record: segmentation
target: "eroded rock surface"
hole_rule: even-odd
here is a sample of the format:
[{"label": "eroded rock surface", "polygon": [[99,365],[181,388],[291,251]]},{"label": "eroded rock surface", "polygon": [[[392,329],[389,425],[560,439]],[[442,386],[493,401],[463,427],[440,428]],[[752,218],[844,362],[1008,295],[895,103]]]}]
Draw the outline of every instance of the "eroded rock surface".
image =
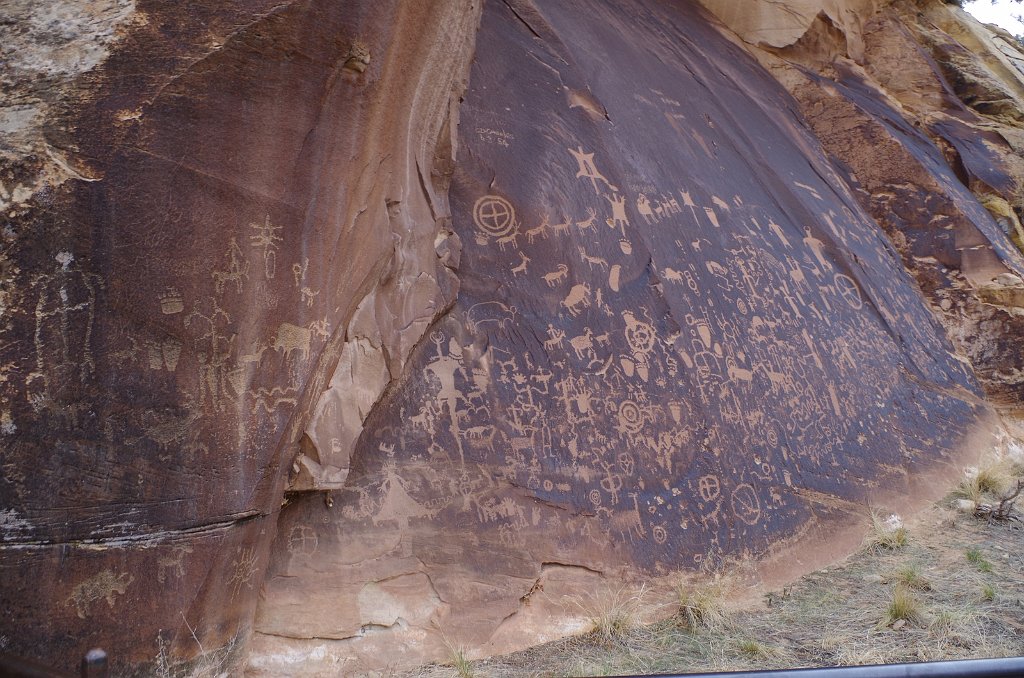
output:
[{"label": "eroded rock surface", "polygon": [[10,3],[15,20],[3,24],[0,124],[0,469],[0,650],[70,669],[89,646],[105,646],[121,675],[223,670],[261,675],[337,675],[444,659],[455,644],[475,655],[507,651],[583,629],[580,601],[593,591],[746,561],[768,579],[798,574],[846,550],[868,503],[902,511],[934,495],[988,444],[996,413],[1020,408],[1024,233],[1021,224],[1023,54],[1012,39],[939,2],[702,0],[698,3],[494,0],[421,3],[203,2],[189,4],[106,2]]},{"label": "eroded rock surface", "polygon": [[[802,559],[804,546],[862,513],[862,506],[917,497],[965,456],[964,446],[989,412],[971,369],[959,358],[891,244],[804,126],[794,101],[752,58],[719,34],[696,6],[584,3],[490,3],[485,12],[461,117],[461,150],[451,193],[454,229],[464,244],[459,300],[414,353],[406,373],[373,412],[360,439],[347,484],[329,508],[318,496],[296,500],[282,511],[280,530],[296,539],[274,554],[249,665],[258,674],[366,669],[385,651],[395,664],[445,656],[447,641],[485,652],[507,651],[548,637],[533,606],[568,609],[601,579],[622,581],[699,568],[705,558]],[[977,224],[971,244],[975,256],[1020,264],[1014,246],[962,184],[958,187]],[[941,160],[912,182],[959,184]],[[895,148],[917,164],[932,158],[909,139]],[[551,564],[573,573],[551,584]]]},{"label": "eroded rock surface", "polygon": [[[104,38],[80,36],[96,52],[112,32],[111,53],[95,56],[88,73],[57,90],[20,87],[22,71],[45,71],[55,59],[50,36],[10,64],[9,90],[49,112],[8,140],[3,170],[3,338],[0,342],[1,467],[0,601],[4,650],[70,670],[89,647],[107,648],[118,670],[167,671],[185,659],[230,666],[245,646],[286,483],[303,488],[336,487],[345,480],[350,440],[340,432],[324,440],[314,424],[368,411],[433,317],[455,297],[459,245],[448,229],[447,183],[453,159],[457,112],[480,7],[455,1],[424,4],[374,3],[363,8],[324,3],[191,3],[187,10],[163,3],[94,7],[93,24],[77,15],[75,3],[51,3],[69,11],[24,10],[47,26],[23,37],[79,31],[68,14]],[[119,23],[94,28],[116,10]],[[20,114],[16,98],[6,117]],[[357,378],[361,389],[343,392]]]}]

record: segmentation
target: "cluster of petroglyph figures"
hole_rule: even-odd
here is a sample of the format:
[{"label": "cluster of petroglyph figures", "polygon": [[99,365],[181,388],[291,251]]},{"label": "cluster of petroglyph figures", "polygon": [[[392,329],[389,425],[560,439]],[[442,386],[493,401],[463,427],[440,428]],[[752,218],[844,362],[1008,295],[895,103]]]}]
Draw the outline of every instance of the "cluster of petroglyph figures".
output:
[{"label": "cluster of petroglyph figures", "polygon": [[[767,532],[767,521],[789,521],[800,502],[793,501],[794,474],[835,466],[843,442],[864,437],[878,422],[869,414],[856,423],[847,416],[857,395],[839,386],[855,378],[882,403],[897,385],[882,375],[893,348],[880,324],[859,320],[866,299],[854,276],[828,242],[878,257],[851,213],[824,212],[825,230],[779,225],[784,218],[739,197],[700,199],[684,188],[625,193],[601,174],[594,153],[568,148],[583,194],[592,196],[576,218],[561,208],[557,219],[542,209],[530,226],[511,198],[494,193],[478,196],[472,207],[473,242],[467,266],[496,272],[508,289],[521,289],[531,302],[464,300],[431,336],[432,347],[422,359],[425,393],[400,401],[402,424],[377,431],[381,449],[431,461],[421,472],[391,473],[354,490],[360,497],[346,510],[349,518],[380,520],[400,505],[408,517],[431,517],[443,510],[464,511],[493,526],[509,546],[523,540],[523,532],[552,520],[581,537],[599,531],[612,538],[663,544],[694,528],[705,532],[699,542],[718,548],[744,530]],[[504,478],[558,504],[573,507],[572,517],[555,519],[518,499],[501,495],[490,467]],[[880,314],[895,319],[907,312],[895,296]],[[813,187],[797,182],[793,189],[820,201]],[[594,232],[601,227],[617,231],[612,239]],[[519,309],[534,307],[533,318]]]}]

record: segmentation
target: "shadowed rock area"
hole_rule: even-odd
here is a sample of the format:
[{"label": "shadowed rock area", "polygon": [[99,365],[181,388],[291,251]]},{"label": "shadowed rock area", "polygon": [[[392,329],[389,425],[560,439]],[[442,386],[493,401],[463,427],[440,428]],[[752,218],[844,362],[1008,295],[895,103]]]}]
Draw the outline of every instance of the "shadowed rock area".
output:
[{"label": "shadowed rock area", "polygon": [[320,3],[201,3],[188,11],[144,2],[76,7],[48,20],[20,2],[8,38],[28,51],[4,72],[0,359],[0,651],[69,669],[89,646],[108,649],[118,675],[224,670],[259,675],[332,675],[408,666],[443,658],[454,644],[475,655],[507,652],[583,629],[574,598],[620,582],[654,581],[739,560],[756,564],[763,582],[790,578],[850,551],[868,505],[907,511],[944,490],[1020,406],[1022,274],[1020,82],[1015,45],[942,4],[835,0],[815,14],[811,3],[731,2],[550,2]]}]

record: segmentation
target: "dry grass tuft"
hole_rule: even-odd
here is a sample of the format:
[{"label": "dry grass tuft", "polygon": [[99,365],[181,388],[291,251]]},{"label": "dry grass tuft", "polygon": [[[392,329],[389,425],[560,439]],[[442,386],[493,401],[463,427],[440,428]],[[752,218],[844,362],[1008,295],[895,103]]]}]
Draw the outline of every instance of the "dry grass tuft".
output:
[{"label": "dry grass tuft", "polygon": [[446,641],[449,653],[448,663],[456,672],[459,678],[474,678],[474,672],[472,662],[467,658],[463,647],[454,645]]},{"label": "dry grass tuft", "polygon": [[896,572],[895,579],[898,583],[908,588],[923,591],[928,591],[932,588],[930,582],[924,577],[916,566],[912,565],[905,565]]},{"label": "dry grass tuft", "polygon": [[592,597],[588,604],[579,604],[592,628],[591,633],[606,643],[622,642],[641,625],[641,610],[646,589],[643,585],[635,594],[626,585],[600,596]]},{"label": "dry grass tuft", "polygon": [[873,551],[892,550],[899,549],[905,546],[907,542],[907,531],[899,517],[895,515],[885,516],[876,510],[872,510],[870,515],[871,527],[865,539],[866,548]]},{"label": "dry grass tuft", "polygon": [[754,640],[747,639],[740,641],[737,645],[737,649],[740,654],[752,659],[771,659],[779,656],[780,653],[778,649]]},{"label": "dry grass tuft", "polygon": [[910,623],[921,623],[924,618],[923,606],[910,589],[902,585],[896,585],[893,590],[891,599],[887,608],[883,626],[889,626],[901,620]]},{"label": "dry grass tuft", "polygon": [[677,586],[679,605],[678,617],[681,625],[691,631],[695,632],[701,629],[712,630],[722,629],[728,626],[729,618],[724,605],[726,594],[726,586],[721,580],[697,589],[692,590],[682,583]]},{"label": "dry grass tuft", "polygon": [[970,471],[954,492],[956,496],[963,497],[979,503],[993,500],[1001,496],[1014,484],[1015,470],[1015,464],[1009,460],[995,460],[980,466],[975,470]]},{"label": "dry grass tuft", "polygon": [[992,564],[984,556],[980,549],[976,547],[972,547],[965,552],[967,560],[976,566],[979,571],[985,573],[992,573]]}]

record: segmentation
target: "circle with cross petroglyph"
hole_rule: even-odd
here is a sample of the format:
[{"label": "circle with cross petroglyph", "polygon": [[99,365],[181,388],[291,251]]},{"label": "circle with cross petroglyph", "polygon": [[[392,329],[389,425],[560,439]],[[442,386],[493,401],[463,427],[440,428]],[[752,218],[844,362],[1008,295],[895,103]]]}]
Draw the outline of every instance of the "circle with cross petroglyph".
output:
[{"label": "circle with cross petroglyph", "polygon": [[509,234],[515,225],[515,211],[510,202],[500,196],[492,195],[485,195],[475,202],[473,215],[475,224],[485,233],[492,237],[500,237]]}]

